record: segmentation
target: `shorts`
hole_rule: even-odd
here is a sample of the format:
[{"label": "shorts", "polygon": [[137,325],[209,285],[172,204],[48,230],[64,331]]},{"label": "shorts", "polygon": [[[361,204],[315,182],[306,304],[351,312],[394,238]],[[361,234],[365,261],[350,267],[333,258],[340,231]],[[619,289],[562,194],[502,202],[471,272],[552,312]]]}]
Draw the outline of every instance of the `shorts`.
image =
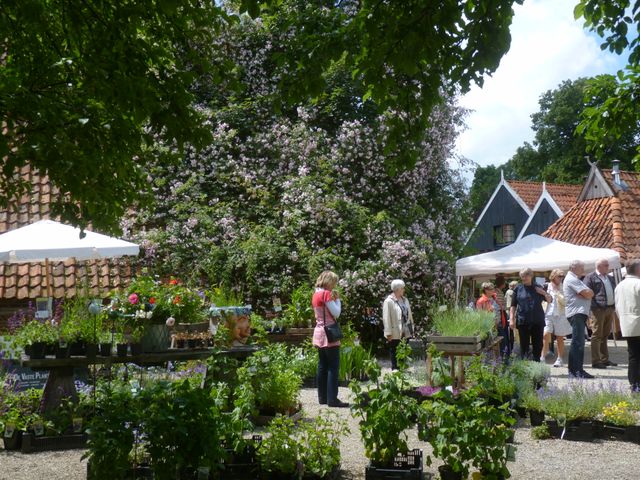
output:
[{"label": "shorts", "polygon": [[545,316],[545,324],[544,333],[550,333],[555,335],[564,337],[572,333],[572,328],[565,316]]}]

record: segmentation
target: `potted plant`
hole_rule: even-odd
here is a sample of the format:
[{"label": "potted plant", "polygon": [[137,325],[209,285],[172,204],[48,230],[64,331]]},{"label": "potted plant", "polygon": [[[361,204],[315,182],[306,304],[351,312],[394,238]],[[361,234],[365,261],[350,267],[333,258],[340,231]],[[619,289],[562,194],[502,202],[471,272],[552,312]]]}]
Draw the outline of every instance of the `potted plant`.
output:
[{"label": "potted plant", "polygon": [[254,422],[259,425],[268,424],[277,414],[300,417],[300,404],[299,397],[302,380],[300,376],[292,367],[293,362],[285,344],[270,344],[262,350],[249,357],[237,371],[239,385],[236,389],[236,406],[241,406],[251,411],[254,417]]},{"label": "potted plant", "polygon": [[98,392],[100,400],[100,412],[91,419],[88,430],[90,434],[88,442],[88,449],[82,458],[88,458],[87,471],[87,478],[92,479],[115,478],[127,478],[131,465],[129,459],[129,454],[133,447],[141,414],[141,408],[135,392],[128,388],[120,388],[104,385]]},{"label": "potted plant", "polygon": [[100,356],[105,357],[110,357],[112,350],[112,333],[104,330],[100,332],[99,337],[98,351]]},{"label": "potted plant", "polygon": [[300,442],[296,437],[295,423],[290,419],[281,415],[277,415],[272,421],[266,429],[268,435],[260,443],[257,450],[257,457],[262,471],[266,473],[266,479],[290,479],[299,478],[301,466],[299,462],[301,446]]},{"label": "potted plant", "polygon": [[19,450],[21,447],[23,431],[26,429],[26,419],[18,406],[13,406],[6,411],[3,416],[0,423],[2,424],[4,446],[5,450]]},{"label": "potted plant", "polygon": [[426,337],[427,342],[435,345],[439,350],[471,353],[481,350],[486,340],[493,335],[495,328],[495,319],[493,313],[480,310],[438,308],[431,311],[433,334]]},{"label": "potted plant", "polygon": [[225,457],[224,442],[226,423],[221,420],[223,416],[221,406],[226,404],[225,399],[226,386],[215,386],[210,390],[205,390],[186,379],[175,383],[157,382],[146,387],[140,394],[141,405],[144,409],[142,428],[146,440],[152,468],[156,479],[169,479],[185,473],[192,475],[198,469],[214,469],[218,467],[220,459]]},{"label": "potted plant", "polygon": [[23,348],[30,347],[30,358],[35,359],[41,359],[45,357],[46,345],[57,343],[58,333],[56,328],[46,321],[32,320],[24,325],[18,332],[16,336],[16,344]]},{"label": "potted plant", "polygon": [[536,391],[530,390],[521,397],[519,401],[523,408],[525,408],[529,415],[531,426],[541,426],[543,423],[545,418],[545,414],[542,403]]},{"label": "potted plant", "polygon": [[125,341],[124,334],[120,332],[114,334],[114,341],[116,345],[116,355],[119,357],[126,357],[128,349],[128,343]]},{"label": "potted plant", "polygon": [[310,299],[313,294],[313,289],[306,284],[303,284],[292,291],[290,302],[284,307],[283,318],[283,324],[287,329],[287,333],[294,335],[300,335],[304,337],[308,337],[312,335],[315,324],[315,318],[314,311],[311,305]]},{"label": "potted plant", "polygon": [[[512,426],[515,422],[507,405],[497,407],[480,398],[476,398],[473,402],[473,411],[474,421],[469,425],[468,432],[473,448],[473,454],[472,464],[480,470],[483,478],[492,479],[505,479],[510,477],[510,473],[506,465],[510,456],[514,455],[515,447],[508,445],[509,440],[512,435]],[[472,392],[467,393],[473,397]]]},{"label": "potted plant", "polygon": [[143,351],[143,347],[141,341],[144,333],[144,329],[142,325],[137,325],[130,329],[129,336],[129,344],[131,351],[131,356],[136,356],[141,355]]},{"label": "potted plant", "polygon": [[633,408],[631,401],[622,400],[614,403],[609,403],[603,407],[601,418],[604,423],[602,428],[602,432],[605,438],[612,438],[618,440],[628,441],[640,443],[640,429],[638,426],[639,417],[637,408]]},{"label": "potted plant", "polygon": [[365,448],[365,454],[370,461],[365,473],[368,479],[389,477],[394,478],[403,471],[407,478],[421,478],[423,469],[422,464],[422,452],[418,450],[409,450],[405,431],[415,423],[418,413],[418,405],[416,400],[403,394],[407,387],[406,371],[408,363],[410,348],[405,341],[398,346],[397,354],[399,370],[382,377],[380,367],[373,361],[368,363],[366,372],[373,383],[366,388],[358,382],[352,382],[350,387],[355,396],[355,400],[352,410],[355,417],[359,419],[359,425]]},{"label": "potted plant", "polygon": [[[442,460],[445,464],[439,467],[440,477],[444,480],[456,480],[467,478],[469,471],[469,463],[475,456],[473,440],[468,433],[476,420],[474,410],[477,398],[477,391],[464,391],[454,398],[453,393],[445,389],[441,389],[435,394],[430,402],[423,402],[420,408],[420,421],[419,438],[427,442],[431,445],[434,456]],[[429,467],[432,463],[432,457],[428,454],[426,462]]]},{"label": "potted plant", "polygon": [[335,413],[324,412],[314,419],[297,425],[289,418],[278,415],[266,429],[267,434],[258,444],[256,455],[264,478],[271,479],[328,479],[336,477],[340,466],[340,438],[347,430],[344,421],[340,421]]}]

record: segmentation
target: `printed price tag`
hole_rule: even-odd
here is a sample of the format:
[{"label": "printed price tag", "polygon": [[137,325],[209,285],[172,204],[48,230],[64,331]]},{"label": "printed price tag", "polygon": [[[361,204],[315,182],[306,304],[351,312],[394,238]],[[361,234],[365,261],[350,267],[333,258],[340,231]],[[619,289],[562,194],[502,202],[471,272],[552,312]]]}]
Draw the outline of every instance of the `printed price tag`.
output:
[{"label": "printed price tag", "polygon": [[516,459],[516,447],[513,445],[508,444],[507,447],[506,455],[507,461],[514,462]]},{"label": "printed price tag", "polygon": [[72,419],[73,427],[73,432],[76,433],[82,433],[83,418],[79,417],[77,417]]},{"label": "printed price tag", "polygon": [[44,433],[44,426],[42,422],[37,422],[33,424],[33,426],[34,432],[36,436],[42,436]]},{"label": "printed price tag", "polygon": [[13,424],[7,424],[5,425],[4,436],[5,438],[9,438],[12,437],[15,430],[15,425]]},{"label": "printed price tag", "polygon": [[282,310],[281,299],[278,297],[273,297],[273,308],[275,312],[281,312]]}]

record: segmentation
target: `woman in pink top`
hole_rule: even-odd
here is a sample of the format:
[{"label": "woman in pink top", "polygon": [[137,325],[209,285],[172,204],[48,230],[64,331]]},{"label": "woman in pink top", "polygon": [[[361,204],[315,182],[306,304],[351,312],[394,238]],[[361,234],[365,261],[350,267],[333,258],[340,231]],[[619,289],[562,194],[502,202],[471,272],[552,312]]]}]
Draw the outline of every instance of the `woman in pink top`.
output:
[{"label": "woman in pink top", "polygon": [[338,391],[338,384],[340,349],[340,341],[329,342],[323,326],[334,324],[341,313],[341,303],[338,292],[334,290],[338,281],[338,276],[332,271],[323,271],[316,281],[316,290],[312,298],[312,304],[315,313],[316,321],[313,338],[313,345],[318,349],[319,357],[317,376],[318,399],[320,404],[326,404],[331,407],[347,407],[350,405],[337,399]]}]

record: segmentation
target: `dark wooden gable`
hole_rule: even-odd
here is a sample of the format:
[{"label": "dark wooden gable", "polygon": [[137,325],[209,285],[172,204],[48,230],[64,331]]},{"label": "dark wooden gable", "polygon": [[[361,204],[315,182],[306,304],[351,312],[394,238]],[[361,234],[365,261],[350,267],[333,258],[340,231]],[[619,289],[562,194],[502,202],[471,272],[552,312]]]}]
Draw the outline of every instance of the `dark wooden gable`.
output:
[{"label": "dark wooden gable", "polygon": [[480,252],[496,250],[497,248],[494,237],[494,227],[499,225],[514,224],[516,238],[529,218],[529,214],[516,199],[503,183],[499,188],[488,207],[480,219],[469,241],[468,245]]},{"label": "dark wooden gable", "polygon": [[524,232],[522,236],[525,236],[531,234],[536,234],[540,235],[560,217],[545,198],[535,211],[531,220]]}]

